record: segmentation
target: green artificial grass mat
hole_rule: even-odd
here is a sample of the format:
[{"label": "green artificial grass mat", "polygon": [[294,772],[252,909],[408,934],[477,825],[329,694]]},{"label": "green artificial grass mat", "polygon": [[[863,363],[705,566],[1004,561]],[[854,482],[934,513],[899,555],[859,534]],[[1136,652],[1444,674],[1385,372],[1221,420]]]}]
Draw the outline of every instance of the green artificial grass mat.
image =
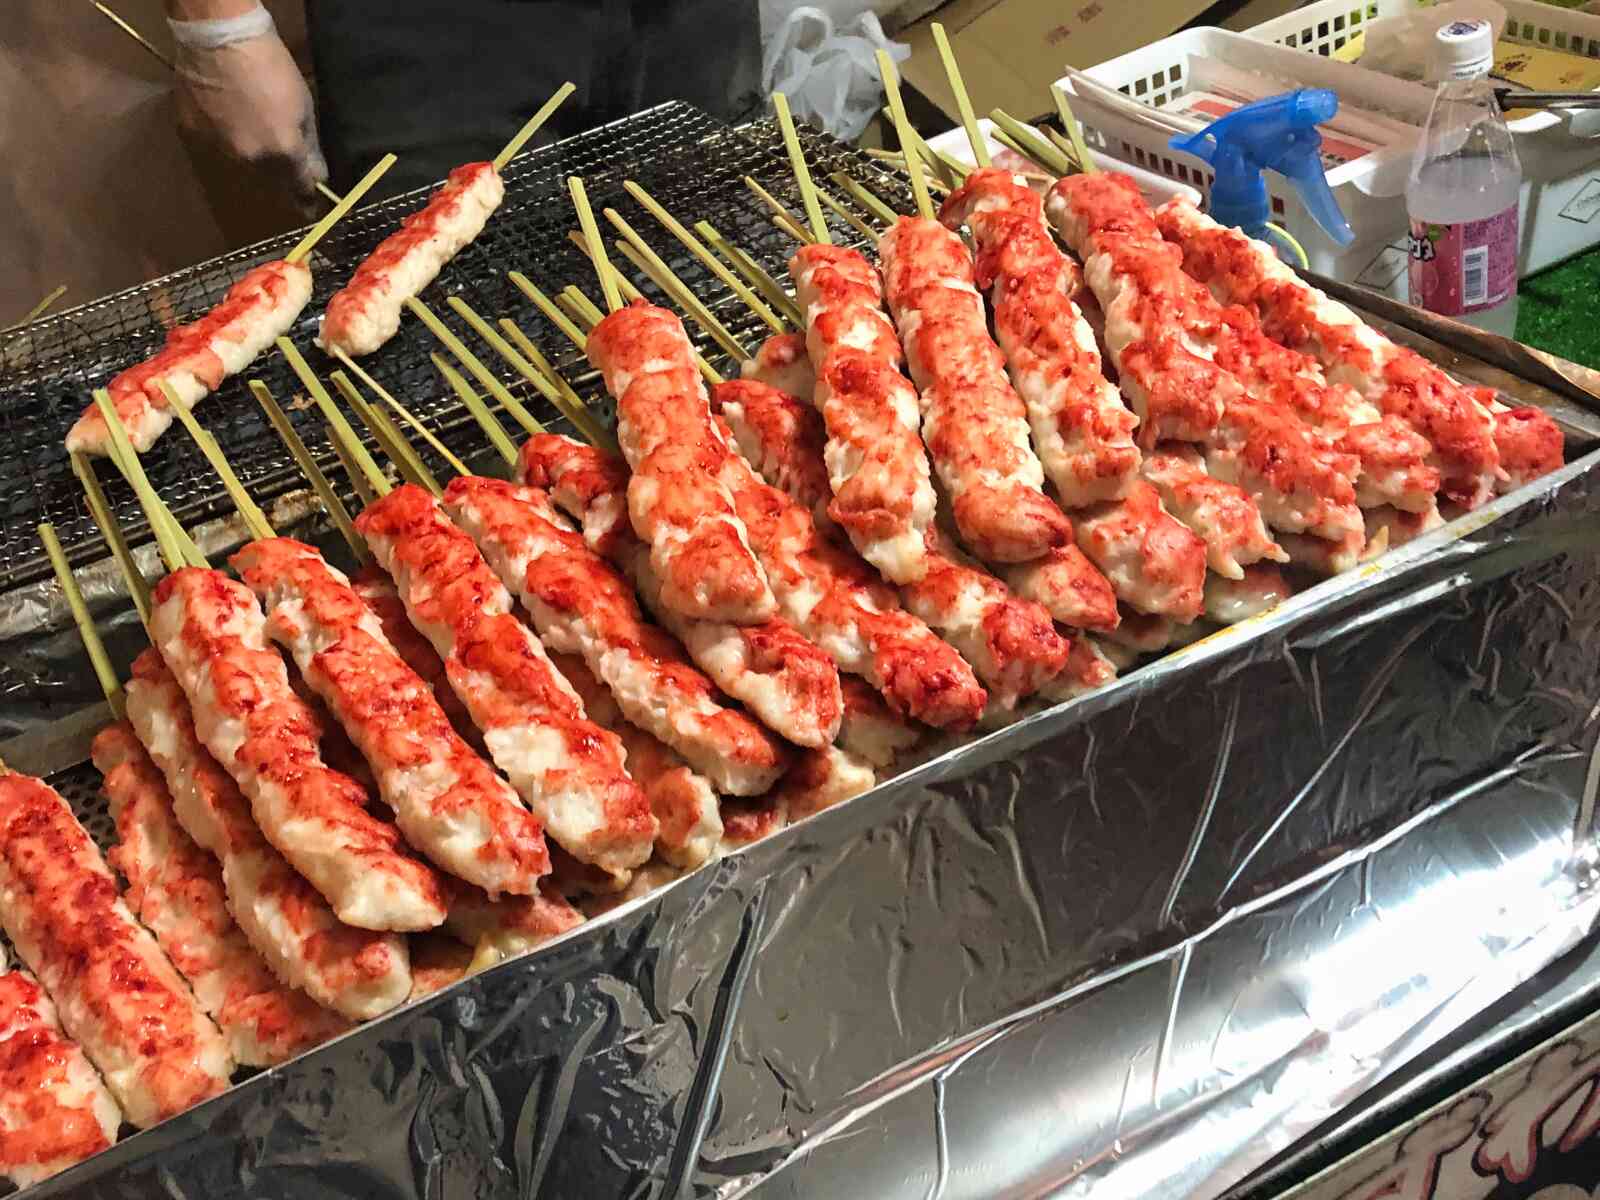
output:
[{"label": "green artificial grass mat", "polygon": [[1582,254],[1519,282],[1520,299],[1517,326],[1517,339],[1525,343],[1590,367],[1600,369],[1600,248]]}]

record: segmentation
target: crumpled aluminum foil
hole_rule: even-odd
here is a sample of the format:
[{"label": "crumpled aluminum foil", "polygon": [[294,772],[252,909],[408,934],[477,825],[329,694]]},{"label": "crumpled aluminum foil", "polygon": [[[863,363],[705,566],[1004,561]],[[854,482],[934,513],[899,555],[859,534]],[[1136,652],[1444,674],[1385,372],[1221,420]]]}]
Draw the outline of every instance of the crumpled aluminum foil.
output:
[{"label": "crumpled aluminum foil", "polygon": [[578,930],[532,957],[505,964],[270,1072],[57,1178],[37,1195],[777,1196],[1215,1195],[1578,940],[1595,916],[1590,829],[1600,681],[1600,455],[1595,453],[1448,533],[1403,549],[1397,567],[1345,576],[1062,710],[1032,716]]}]

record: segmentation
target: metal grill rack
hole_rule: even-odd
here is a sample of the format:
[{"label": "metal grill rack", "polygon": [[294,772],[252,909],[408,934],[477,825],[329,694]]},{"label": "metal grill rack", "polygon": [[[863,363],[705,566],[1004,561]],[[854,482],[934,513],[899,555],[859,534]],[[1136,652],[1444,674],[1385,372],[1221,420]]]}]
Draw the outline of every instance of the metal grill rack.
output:
[{"label": "metal grill rack", "polygon": [[[624,179],[636,179],[681,220],[707,219],[779,276],[792,245],[741,181],[747,173],[800,208],[778,134],[769,122],[731,130],[688,104],[670,103],[520,156],[506,171],[507,197],[482,236],[450,264],[423,297],[509,385],[514,375],[442,302],[457,293],[488,319],[511,315],[582,391],[594,396],[597,382],[569,345],[508,282],[505,272],[518,268],[551,293],[572,282],[598,294],[588,262],[565,238],[576,224],[564,186],[567,175],[582,174],[595,208],[616,206],[736,332],[752,330],[754,318],[621,188]],[[172,324],[197,317],[251,266],[284,254],[296,238],[290,233],[73,310],[0,337],[0,593],[44,577],[49,569],[32,531],[40,520],[53,521],[72,562],[79,564],[105,556],[105,546],[90,520],[61,444],[95,387],[156,350]],[[298,473],[245,388],[248,378],[261,378],[286,407],[301,387],[279,354],[270,351],[196,410],[254,496],[266,501],[302,485]],[[407,316],[398,337],[362,365],[425,420],[457,452],[483,445],[481,433],[432,369],[427,353],[440,349],[420,323]],[[352,212],[316,250],[314,295],[290,336],[323,375],[335,365],[311,345],[326,301],[367,253],[423,201],[423,190]],[[192,524],[229,511],[223,487],[176,425],[144,458],[147,474],[180,520]],[[844,170],[891,199],[908,197],[901,181],[867,157],[807,130],[802,138],[817,173]],[[148,540],[148,529],[130,489],[106,463],[99,468],[117,516],[133,542]],[[303,409],[290,416],[320,461],[336,464],[317,412]],[[559,427],[555,413],[521,383],[513,390]],[[842,222],[838,239],[860,241]],[[700,339],[707,356],[716,361],[715,348]],[[647,295],[656,289],[635,277]]]}]

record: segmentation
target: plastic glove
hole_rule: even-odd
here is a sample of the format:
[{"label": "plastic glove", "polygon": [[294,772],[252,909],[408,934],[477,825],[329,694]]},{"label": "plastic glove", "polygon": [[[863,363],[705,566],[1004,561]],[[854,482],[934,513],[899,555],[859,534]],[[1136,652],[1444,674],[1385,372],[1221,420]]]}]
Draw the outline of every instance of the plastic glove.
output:
[{"label": "plastic glove", "polygon": [[317,134],[313,101],[305,81],[265,10],[259,7],[244,16],[204,21],[170,21],[176,43],[178,121],[183,132],[213,143],[233,158],[284,180],[297,204],[309,214],[323,208],[315,188],[329,176]]}]

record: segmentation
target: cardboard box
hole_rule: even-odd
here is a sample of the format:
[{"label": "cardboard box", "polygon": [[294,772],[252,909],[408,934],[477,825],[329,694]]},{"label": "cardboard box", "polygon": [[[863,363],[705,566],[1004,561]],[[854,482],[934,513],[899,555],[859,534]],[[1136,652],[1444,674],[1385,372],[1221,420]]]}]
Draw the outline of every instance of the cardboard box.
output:
[{"label": "cardboard box", "polygon": [[953,119],[957,110],[932,38],[930,23],[943,22],[975,107],[981,115],[998,106],[1023,120],[1052,110],[1048,86],[1062,75],[1064,66],[1088,67],[1169,35],[1211,7],[1211,0],[953,0],[898,31],[895,37],[912,46],[912,57],[900,66],[902,77]]}]

